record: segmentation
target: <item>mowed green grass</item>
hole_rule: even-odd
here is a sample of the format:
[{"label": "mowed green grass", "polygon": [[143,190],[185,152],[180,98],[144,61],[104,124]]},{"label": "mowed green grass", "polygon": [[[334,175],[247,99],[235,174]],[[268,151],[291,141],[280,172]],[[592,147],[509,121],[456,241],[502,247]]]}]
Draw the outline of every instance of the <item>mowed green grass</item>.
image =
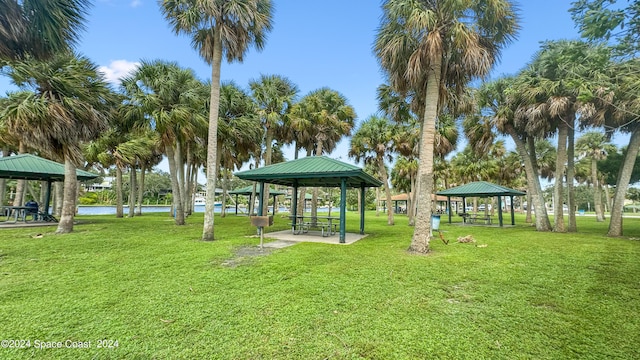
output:
[{"label": "mowed green grass", "polygon": [[[597,224],[594,217],[579,217],[580,234],[538,233],[518,216],[516,228],[490,228],[442,223],[447,246],[438,239],[432,241],[433,252],[426,257],[406,253],[413,232],[405,217],[397,216],[395,226],[386,226],[386,217],[367,213],[366,226],[368,237],[349,246],[303,243],[261,256],[240,256],[237,251],[260,242],[246,217],[216,217],[216,242],[201,242],[202,213],[189,217],[187,226],[177,227],[164,213],[120,220],[110,216],[81,216],[73,234],[54,235],[55,227],[8,230],[0,230],[0,340],[30,340],[30,349],[0,348],[0,358],[127,359],[409,359],[430,358],[453,359],[606,359],[640,359],[640,219],[625,219],[625,239],[605,238],[607,223]],[[35,349],[35,341],[63,342],[63,349]],[[356,232],[359,225],[357,214],[349,214],[346,230]],[[476,244],[455,243],[457,236],[473,235]],[[99,340],[118,340],[115,348],[98,348]],[[288,228],[286,219],[278,216],[273,230]],[[65,348],[75,342],[91,342],[88,349]]]}]

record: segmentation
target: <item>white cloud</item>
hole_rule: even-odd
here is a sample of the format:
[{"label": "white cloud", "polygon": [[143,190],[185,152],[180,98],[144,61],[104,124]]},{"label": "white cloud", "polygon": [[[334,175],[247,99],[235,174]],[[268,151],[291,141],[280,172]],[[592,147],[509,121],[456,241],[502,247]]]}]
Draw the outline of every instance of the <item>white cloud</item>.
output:
[{"label": "white cloud", "polygon": [[134,8],[138,7],[142,5],[142,1],[140,0],[133,0],[130,2],[130,6]]},{"label": "white cloud", "polygon": [[100,66],[98,70],[104,74],[107,81],[115,85],[118,85],[121,78],[126,76],[135,71],[140,64],[139,62],[132,62],[125,60],[114,60],[107,66]]}]

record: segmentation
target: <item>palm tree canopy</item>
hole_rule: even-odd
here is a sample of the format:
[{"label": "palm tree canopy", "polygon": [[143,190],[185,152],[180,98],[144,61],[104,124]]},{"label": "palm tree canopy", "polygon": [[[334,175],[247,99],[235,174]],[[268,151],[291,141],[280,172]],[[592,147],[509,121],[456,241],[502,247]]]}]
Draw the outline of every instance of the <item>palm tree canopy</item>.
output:
[{"label": "palm tree canopy", "polygon": [[208,63],[212,64],[214,43],[221,44],[223,53],[229,62],[236,60],[242,61],[249,45],[253,44],[259,50],[263,48],[267,32],[271,30],[272,26],[271,22],[272,4],[270,0],[161,0],[162,11],[176,34],[185,34],[192,38],[192,45]]},{"label": "palm tree canopy", "polygon": [[370,158],[375,158],[392,160],[391,152],[393,149],[393,141],[395,133],[395,128],[386,118],[378,116],[371,116],[364,122],[360,126],[351,139],[349,154],[350,157],[354,157],[357,162],[364,158],[366,162]]},{"label": "palm tree canopy", "polygon": [[140,127],[149,127],[159,133],[163,144],[169,145],[174,143],[176,139],[194,139],[195,134],[206,135],[206,113],[208,101],[208,93],[207,86],[196,78],[192,70],[181,68],[176,62],[156,61],[143,61],[136,72],[122,80],[122,89],[129,96],[130,106],[125,107],[124,118],[136,123]]},{"label": "palm tree canopy", "polygon": [[85,14],[92,2],[81,0],[0,0],[0,53],[0,59],[11,60],[17,60],[32,57],[38,59],[48,59],[56,53],[62,51],[67,50],[75,44],[79,38],[80,31],[84,30]]},{"label": "palm tree canopy", "polygon": [[[374,46],[374,50],[382,66],[388,73],[393,88],[403,93],[411,89],[421,91],[426,87],[427,72],[436,59],[443,64],[442,71],[442,82],[439,86],[446,86],[455,93],[459,94],[468,81],[477,76],[486,76],[498,57],[501,49],[513,39],[518,29],[518,19],[515,6],[509,1],[504,0],[494,1],[483,0],[461,1],[452,0],[438,1],[388,0],[383,3],[383,17]],[[442,94],[447,93],[441,89]]]},{"label": "palm tree canopy", "polygon": [[22,91],[10,93],[5,107],[0,116],[5,119],[7,128],[12,134],[22,134],[22,141],[29,146],[44,152],[57,159],[68,157],[77,164],[81,159],[80,142],[94,140],[108,125],[110,111],[115,102],[115,96],[93,63],[86,58],[70,54],[60,54],[47,61],[26,60],[14,63],[3,70]]},{"label": "palm tree canopy", "polygon": [[355,109],[350,105],[345,97],[337,91],[327,88],[321,88],[310,93],[304,97],[297,103],[293,112],[293,126],[303,137],[300,142],[301,146],[308,149],[312,149],[317,148],[320,144],[323,153],[330,153],[335,147],[338,141],[344,136],[349,136],[354,125],[356,116]]}]

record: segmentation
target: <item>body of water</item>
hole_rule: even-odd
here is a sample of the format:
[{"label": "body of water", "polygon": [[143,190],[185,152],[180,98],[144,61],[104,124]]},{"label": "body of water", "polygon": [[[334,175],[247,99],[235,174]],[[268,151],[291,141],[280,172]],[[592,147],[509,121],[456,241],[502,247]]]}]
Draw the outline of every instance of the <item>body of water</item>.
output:
[{"label": "body of water", "polygon": [[[78,215],[105,215],[116,214],[116,206],[104,206],[82,205],[78,205]],[[142,207],[142,213],[151,213],[164,212],[168,213],[172,210],[170,205],[146,205]],[[199,213],[203,213],[205,209],[205,205],[194,205],[194,212]],[[215,213],[221,213],[221,206],[217,206],[213,209]],[[233,207],[227,209],[227,213],[235,213],[235,208]],[[128,205],[123,207],[125,216],[129,212]],[[237,213],[242,213],[247,210],[239,208]]]}]

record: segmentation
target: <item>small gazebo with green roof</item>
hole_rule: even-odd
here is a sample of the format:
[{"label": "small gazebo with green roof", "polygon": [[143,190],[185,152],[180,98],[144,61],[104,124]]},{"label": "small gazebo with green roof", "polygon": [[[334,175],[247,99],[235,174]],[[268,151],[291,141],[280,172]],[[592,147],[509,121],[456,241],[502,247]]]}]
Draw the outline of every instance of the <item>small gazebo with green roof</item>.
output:
[{"label": "small gazebo with green roof", "polygon": [[513,197],[518,196],[527,195],[524,192],[512,189],[495,184],[483,181],[479,181],[444,190],[436,193],[438,195],[447,196],[449,219],[450,224],[452,220],[451,205],[451,197],[462,197],[464,203],[466,197],[497,197],[499,226],[503,227],[502,198],[504,196],[509,196],[511,201],[511,225],[515,225],[515,221],[513,203]]},{"label": "small gazebo with green roof", "polygon": [[[47,182],[47,188],[45,198],[44,211],[48,213],[52,182],[63,181],[65,176],[65,165],[30,154],[21,154],[0,158],[0,178],[13,179],[38,180]],[[99,176],[92,173],[77,169],[76,174],[78,180],[83,181],[93,179]]]},{"label": "small gazebo with green roof", "polygon": [[[293,187],[292,214],[297,214],[297,193],[298,187],[340,187],[341,191],[340,216],[340,244],[345,242],[346,188],[359,188],[361,192],[360,234],[364,234],[364,192],[367,187],[380,187],[383,183],[365,172],[360,167],[323,156],[312,156],[299,159],[271,165],[251,170],[241,172],[234,174],[241,179],[256,181],[260,183],[261,194],[264,188],[264,183],[269,183]],[[258,215],[262,215],[262,205],[260,203]],[[294,216],[293,222],[297,221]],[[259,201],[262,203],[262,196]]]}]

